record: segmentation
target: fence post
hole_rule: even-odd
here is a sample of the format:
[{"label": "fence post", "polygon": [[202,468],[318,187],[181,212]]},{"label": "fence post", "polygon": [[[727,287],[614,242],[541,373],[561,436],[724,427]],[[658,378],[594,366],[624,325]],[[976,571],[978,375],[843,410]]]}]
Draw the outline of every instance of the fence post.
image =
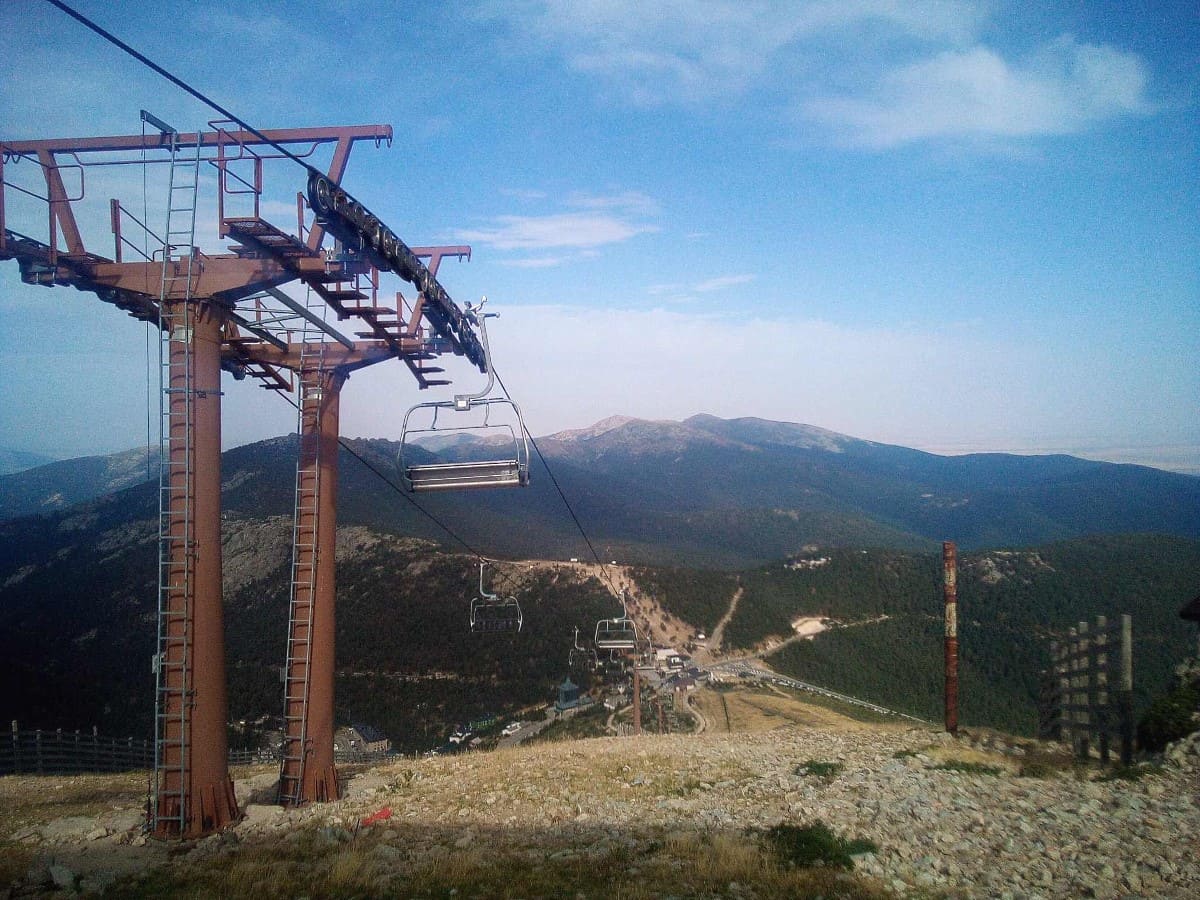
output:
[{"label": "fence post", "polygon": [[21,774],[20,757],[20,743],[18,721],[14,719],[11,722],[11,733],[13,749],[14,771],[15,774]]},{"label": "fence post", "polygon": [[100,771],[100,761],[98,749],[98,730],[97,726],[93,725],[92,732],[92,752],[91,756],[92,760],[92,771]]},{"label": "fence post", "polygon": [[1079,724],[1076,692],[1077,692],[1079,662],[1078,655],[1080,646],[1077,628],[1072,626],[1068,632],[1069,637],[1067,658],[1065,659],[1067,676],[1067,719],[1070,724],[1070,741],[1073,753],[1078,755],[1079,735]]},{"label": "fence post", "polygon": [[1108,678],[1109,665],[1108,642],[1108,625],[1106,616],[1098,615],[1096,619],[1096,635],[1094,641],[1095,664],[1093,674],[1095,724],[1101,762],[1107,766],[1110,759],[1110,749],[1109,732],[1110,728]]},{"label": "fence post", "polygon": [[1079,622],[1079,710],[1079,721],[1081,733],[1079,755],[1086,760],[1091,756],[1092,748],[1092,639],[1086,622]]},{"label": "fence post", "polygon": [[1121,762],[1124,767],[1132,764],[1134,733],[1132,691],[1133,687],[1132,664],[1132,638],[1131,615],[1123,614],[1121,618],[1121,636],[1120,640],[1121,668],[1120,674],[1119,707],[1121,746]]},{"label": "fence post", "polygon": [[1054,673],[1058,687],[1057,697],[1058,703],[1058,739],[1064,743],[1072,744],[1073,736],[1070,706],[1071,702],[1069,672],[1069,661],[1072,644],[1069,636],[1067,642],[1058,644],[1057,656],[1054,661]]},{"label": "fence post", "polygon": [[42,742],[41,740],[42,732],[40,728],[35,731],[35,757],[36,773],[40,775],[43,774],[42,767],[43,760],[42,757]]}]

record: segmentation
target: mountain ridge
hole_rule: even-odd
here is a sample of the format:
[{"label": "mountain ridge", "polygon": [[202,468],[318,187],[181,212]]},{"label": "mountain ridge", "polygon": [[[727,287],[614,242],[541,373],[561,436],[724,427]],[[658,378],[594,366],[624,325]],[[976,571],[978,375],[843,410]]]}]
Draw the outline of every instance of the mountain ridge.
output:
[{"label": "mountain ridge", "polygon": [[[922,549],[952,538],[965,548],[1030,545],[1098,533],[1163,533],[1200,538],[1200,478],[1129,464],[1095,462],[1065,455],[1030,456],[996,453],[946,456],[849,437],[814,426],[747,417],[731,420],[701,414],[680,422],[619,416],[538,439],[538,446],[554,473],[552,480],[536,456],[529,490],[421,496],[420,505],[471,545],[507,556],[579,556],[584,548],[554,486],[561,487],[591,539],[608,547],[604,554],[638,562],[736,567],[781,558],[806,543]],[[0,477],[0,521],[61,508],[127,483],[134,468],[94,456]],[[294,434],[236,448],[222,455],[227,511],[290,515],[296,439]],[[443,540],[447,537],[406,503],[382,490],[377,478],[343,450],[339,502],[342,521]],[[358,438],[345,443],[395,483],[396,441]],[[419,451],[463,459],[482,450],[482,444],[451,439]],[[57,480],[72,485],[57,503],[47,504]],[[126,481],[114,483],[113,468],[124,470]]]}]

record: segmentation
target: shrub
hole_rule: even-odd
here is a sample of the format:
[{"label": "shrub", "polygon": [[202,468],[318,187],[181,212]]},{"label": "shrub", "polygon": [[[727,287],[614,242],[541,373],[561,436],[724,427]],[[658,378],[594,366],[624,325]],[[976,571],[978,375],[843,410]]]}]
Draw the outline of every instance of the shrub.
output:
[{"label": "shrub", "polygon": [[957,760],[951,760],[931,768],[938,770],[950,771],[968,774],[996,776],[1003,774],[1002,768],[981,763]]},{"label": "shrub", "polygon": [[1055,777],[1059,775],[1062,769],[1046,762],[1038,761],[1025,762],[1021,765],[1018,773],[1020,777],[1042,779],[1046,779]]},{"label": "shrub", "polygon": [[1162,773],[1161,767],[1142,764],[1143,765],[1118,766],[1095,780],[1102,782],[1127,781],[1136,782],[1148,775],[1157,775]]},{"label": "shrub", "polygon": [[782,866],[802,868],[823,866],[846,869],[854,868],[852,855],[877,851],[877,845],[866,839],[848,840],[836,835],[820,820],[811,825],[803,826],[780,824],[772,827],[766,833],[767,842]]},{"label": "shrub", "polygon": [[1194,715],[1200,706],[1200,690],[1191,685],[1183,685],[1154,700],[1137,725],[1138,742],[1141,749],[1150,752],[1160,752],[1170,743],[1186,736],[1198,728]]}]

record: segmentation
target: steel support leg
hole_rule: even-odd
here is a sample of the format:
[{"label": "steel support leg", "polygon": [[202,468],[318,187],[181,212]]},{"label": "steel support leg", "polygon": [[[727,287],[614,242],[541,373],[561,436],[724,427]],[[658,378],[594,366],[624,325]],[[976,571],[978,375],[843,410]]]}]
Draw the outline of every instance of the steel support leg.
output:
[{"label": "steel support leg", "polygon": [[[189,398],[183,388],[172,388],[168,400],[172,447],[191,447],[192,462],[172,475],[171,506],[173,520],[190,519],[190,527],[180,529],[190,540],[172,540],[170,551],[173,571],[191,570],[188,577],[179,579],[187,590],[170,590],[169,603],[178,614],[180,640],[172,644],[176,658],[162,661],[181,690],[168,693],[174,708],[165,712],[182,723],[182,733],[171,741],[158,774],[159,837],[194,838],[216,832],[240,817],[228,768],[226,680],[221,578],[220,467],[221,430],[220,373],[221,312],[216,306],[194,302],[186,320],[190,329],[193,374]],[[189,351],[184,333],[170,341],[171,379],[186,366]],[[166,808],[179,809],[183,809],[182,834]]]},{"label": "steel support leg", "polygon": [[[288,655],[290,671],[285,674],[289,680],[307,679],[306,702],[301,703],[298,693],[286,700],[285,716],[291,733],[285,735],[285,747],[303,735],[302,758],[289,759],[286,752],[281,775],[281,788],[291,780],[292,791],[280,791],[284,804],[339,800],[340,793],[334,759],[335,557],[339,401],[344,375],[335,371],[301,372],[303,391],[321,391],[316,418],[305,421],[301,438],[301,467],[311,463],[315,456],[317,476],[309,488],[317,494],[298,505],[317,511],[316,552],[309,554],[296,554],[293,575],[295,584],[312,584],[311,630],[307,626],[308,617],[293,613]],[[305,667],[303,642],[311,641]]]}]

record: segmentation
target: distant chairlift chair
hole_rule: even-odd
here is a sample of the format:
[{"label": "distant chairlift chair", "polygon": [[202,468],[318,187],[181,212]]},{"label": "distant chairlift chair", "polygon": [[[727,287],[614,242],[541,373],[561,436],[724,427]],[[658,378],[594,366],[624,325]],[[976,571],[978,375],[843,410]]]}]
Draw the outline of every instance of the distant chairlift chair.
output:
[{"label": "distant chairlift chair", "polygon": [[[429,402],[415,405],[405,415],[398,460],[401,477],[411,492],[424,492],[464,489],[526,486],[529,482],[529,442],[520,408],[508,397],[489,397],[495,383],[485,323],[492,314],[481,314],[482,302],[479,307],[467,306],[466,315],[479,329],[488,379],[486,386],[478,393],[455,395],[452,401]],[[479,445],[489,452],[489,457],[481,460],[445,461],[415,464],[410,460],[420,439],[433,436],[483,438]],[[482,421],[467,422],[460,420],[439,426],[439,413],[468,413],[482,407]],[[492,421],[493,409],[505,420]]]},{"label": "distant chairlift chair", "polygon": [[515,633],[520,631],[523,623],[523,616],[521,608],[515,597],[503,597],[485,591],[483,585],[483,574],[484,564],[481,560],[480,572],[479,596],[472,600],[470,610],[470,630],[474,633],[494,634],[499,633]]},{"label": "distant chairlift chair", "polygon": [[580,646],[579,641],[579,629],[575,626],[574,633],[574,644],[569,654],[569,669],[578,672],[591,672],[599,667],[596,650]]},{"label": "distant chairlift chair", "polygon": [[637,649],[639,644],[639,636],[634,621],[629,616],[626,608],[624,591],[622,591],[622,615],[611,619],[604,619],[597,622],[594,640],[594,644],[597,650],[603,650],[627,652]]}]

